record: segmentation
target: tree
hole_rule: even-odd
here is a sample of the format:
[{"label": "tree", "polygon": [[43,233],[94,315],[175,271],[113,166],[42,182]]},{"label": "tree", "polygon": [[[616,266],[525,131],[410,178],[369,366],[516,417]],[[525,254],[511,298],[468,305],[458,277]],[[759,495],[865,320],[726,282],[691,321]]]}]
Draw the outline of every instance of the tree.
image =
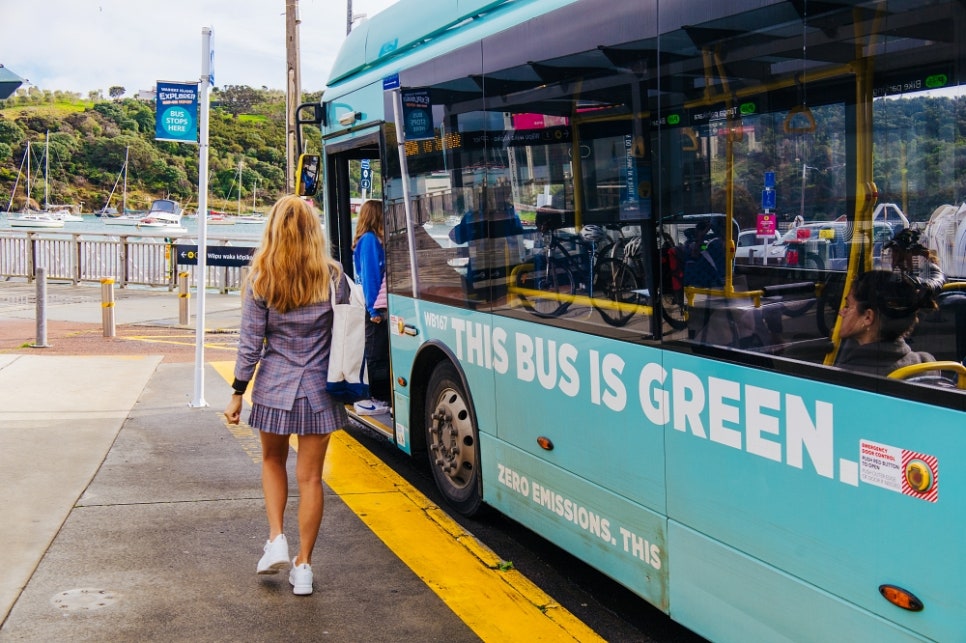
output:
[{"label": "tree", "polygon": [[249,113],[253,105],[260,99],[260,95],[258,91],[248,86],[227,85],[220,93],[220,100],[223,107],[235,117],[243,113]]},{"label": "tree", "polygon": [[113,99],[117,99],[124,95],[126,89],[122,86],[111,86],[108,91],[109,91],[109,96]]},{"label": "tree", "polygon": [[23,129],[16,124],[15,122],[3,119],[0,119],[0,143],[15,144],[19,145],[24,140],[25,136]]}]

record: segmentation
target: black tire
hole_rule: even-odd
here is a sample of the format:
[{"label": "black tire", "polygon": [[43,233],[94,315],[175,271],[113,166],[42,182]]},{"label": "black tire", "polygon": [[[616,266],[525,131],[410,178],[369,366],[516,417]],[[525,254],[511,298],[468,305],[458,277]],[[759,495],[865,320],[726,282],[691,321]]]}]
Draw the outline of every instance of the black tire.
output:
[{"label": "black tire", "polygon": [[474,516],[482,506],[482,485],[478,431],[474,413],[456,368],[449,362],[443,362],[435,368],[429,380],[424,415],[425,436],[429,463],[436,485],[446,502],[463,516]]},{"label": "black tire", "polygon": [[636,292],[639,287],[637,279],[632,270],[623,261],[607,258],[598,260],[595,266],[594,275],[594,302],[604,321],[613,326],[617,327],[625,325],[634,316],[634,311],[626,308],[612,308],[606,305],[602,305],[605,301],[620,304],[628,304],[632,305],[640,303],[640,295]]},{"label": "black tire", "polygon": [[661,294],[661,314],[665,321],[675,330],[682,330],[687,328],[687,306],[683,289],[678,291],[670,290],[663,290]]},{"label": "black tire", "polygon": [[519,270],[517,278],[517,285],[522,288],[546,292],[552,296],[544,298],[530,294],[526,295],[520,294],[521,303],[528,310],[541,317],[555,317],[564,313],[572,301],[567,296],[573,297],[575,290],[575,284],[573,274],[570,269],[561,262],[551,261],[549,265],[537,270]]}]

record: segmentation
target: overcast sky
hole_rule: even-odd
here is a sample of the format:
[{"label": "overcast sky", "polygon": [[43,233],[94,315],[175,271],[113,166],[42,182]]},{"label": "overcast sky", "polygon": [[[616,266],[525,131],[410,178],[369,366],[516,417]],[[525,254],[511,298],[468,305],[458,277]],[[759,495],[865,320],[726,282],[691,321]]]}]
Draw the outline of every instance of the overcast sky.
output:
[{"label": "overcast sky", "polygon": [[[201,73],[202,27],[213,28],[215,86],[242,85],[284,90],[286,69],[285,0],[185,0],[170,3],[141,0],[0,0],[0,64],[41,89],[75,91],[86,97],[91,90],[101,90],[106,98],[109,86],[122,85],[130,98],[139,90],[151,90],[157,81],[197,81]],[[346,34],[347,0],[297,0],[300,25],[302,91],[311,92],[322,90],[335,56]],[[398,0],[352,0],[353,13],[372,16]]]}]

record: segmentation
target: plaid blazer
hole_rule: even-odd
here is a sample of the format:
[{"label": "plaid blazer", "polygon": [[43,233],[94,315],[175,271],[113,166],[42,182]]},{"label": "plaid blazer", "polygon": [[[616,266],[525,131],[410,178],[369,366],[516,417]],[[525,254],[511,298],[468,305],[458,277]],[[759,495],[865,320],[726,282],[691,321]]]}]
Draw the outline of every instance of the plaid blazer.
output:
[{"label": "plaid blazer", "polygon": [[[325,392],[326,379],[331,338],[332,316],[331,302],[327,301],[309,305],[283,313],[272,309],[262,300],[256,298],[248,284],[243,295],[239,344],[233,377],[250,382],[258,365],[258,373],[252,392],[252,403],[284,410],[291,410],[297,397],[306,397],[315,412],[339,403]],[[349,294],[344,274],[337,290],[338,302],[347,302]]]}]

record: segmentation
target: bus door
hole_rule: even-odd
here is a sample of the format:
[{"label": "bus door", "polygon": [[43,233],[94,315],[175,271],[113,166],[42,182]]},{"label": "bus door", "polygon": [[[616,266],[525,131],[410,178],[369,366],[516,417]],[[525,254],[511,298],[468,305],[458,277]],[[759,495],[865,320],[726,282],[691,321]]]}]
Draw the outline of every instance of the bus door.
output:
[{"label": "bus door", "polygon": [[[368,199],[383,200],[382,170],[382,159],[379,131],[373,132],[341,143],[327,142],[325,146],[324,171],[325,181],[324,204],[324,224],[333,257],[340,261],[349,279],[355,279],[356,270],[353,261],[353,242],[358,214],[363,203]],[[384,425],[377,416],[366,416],[358,419],[392,440],[393,434],[392,427]],[[390,272],[390,264],[387,258],[387,279]]]},{"label": "bus door", "polygon": [[355,218],[364,199],[369,198],[382,199],[381,160],[378,131],[367,136],[353,139],[343,144],[326,144],[326,154],[324,163],[325,179],[324,207],[326,232],[332,246],[333,256],[341,262],[349,276],[355,275],[352,263],[352,241],[355,230]]}]

